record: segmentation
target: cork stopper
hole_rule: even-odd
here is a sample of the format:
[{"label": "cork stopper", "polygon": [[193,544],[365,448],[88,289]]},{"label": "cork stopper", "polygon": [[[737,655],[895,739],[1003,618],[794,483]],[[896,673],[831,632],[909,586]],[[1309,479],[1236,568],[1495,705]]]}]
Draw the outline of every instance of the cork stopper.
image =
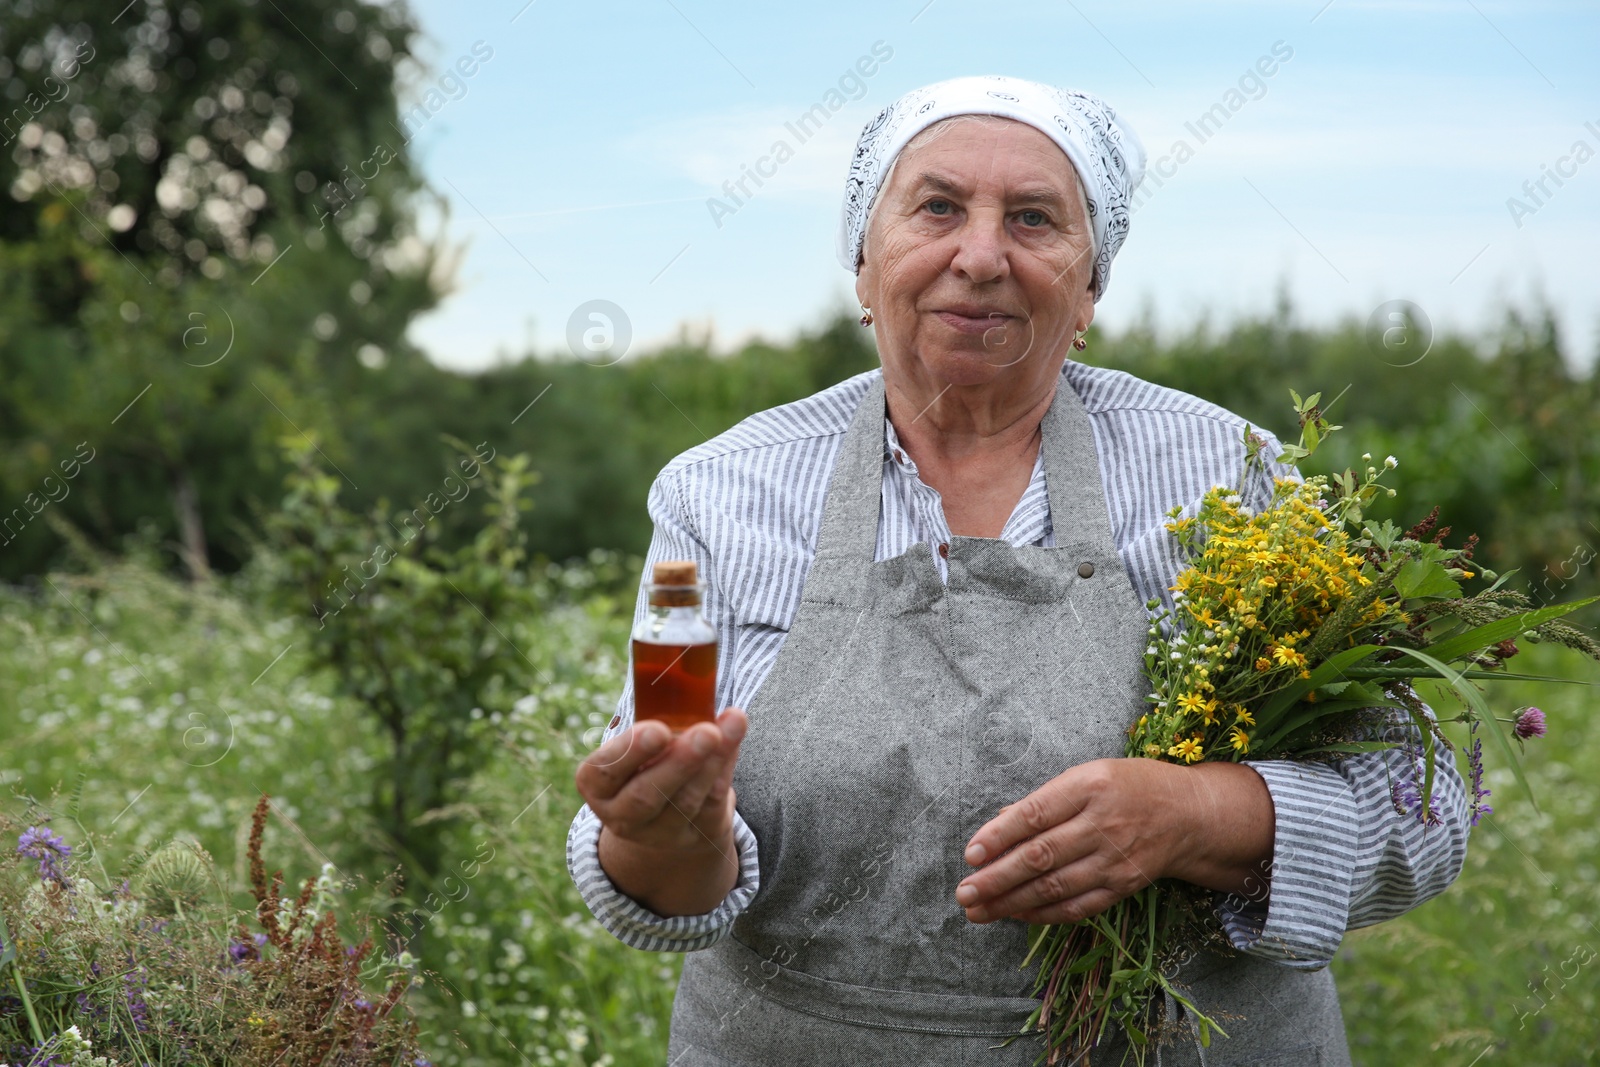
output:
[{"label": "cork stopper", "polygon": [[649,604],[657,606],[680,607],[701,605],[701,589],[698,583],[698,571],[696,561],[662,561],[653,564],[649,594]]},{"label": "cork stopper", "polygon": [[698,583],[697,566],[696,561],[662,561],[654,564],[652,572],[652,583],[657,585],[674,586],[692,586]]}]

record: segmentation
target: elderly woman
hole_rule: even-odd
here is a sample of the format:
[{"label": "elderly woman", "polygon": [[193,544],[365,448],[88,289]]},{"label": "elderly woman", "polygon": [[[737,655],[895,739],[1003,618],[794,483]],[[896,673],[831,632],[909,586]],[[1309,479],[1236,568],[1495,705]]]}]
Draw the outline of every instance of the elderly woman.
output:
[{"label": "elderly woman", "polygon": [[[1070,922],[1097,913],[1161,877],[1216,890],[1218,918],[1234,950],[1188,960],[1178,979],[1231,1036],[1165,1048],[1163,1063],[1348,1064],[1339,1000],[1327,965],[1346,930],[1396,916],[1446,888],[1464,862],[1464,790],[1443,748],[1436,788],[1444,825],[1425,827],[1395,811],[1387,788],[1403,757],[1370,752],[1327,766],[1280,762],[1175,764],[1122,757],[1125,731],[1144,707],[1145,600],[1164,597],[1181,565],[1163,516],[1240,474],[1244,420],[1201,399],[1074,361],[1128,227],[1130,196],[1143,175],[1144,150],[1124,120],[1096,96],[1003,77],[974,77],[916,89],[866,126],[849,169],[839,245],[881,353],[882,368],[752,418],[670,462],[648,496],[655,530],[648,560],[694,559],[710,577],[706,611],[720,634],[719,718],[675,736],[659,721],[634,722],[626,689],[603,744],[576,772],[584,800],[568,840],[568,867],[597,920],[628,945],[688,952],[674,1006],[669,1058],[674,1065],[1033,1063],[1042,1040],[1034,1035],[995,1049],[1034,1009],[1026,924]],[[1271,492],[1260,475],[1240,490],[1258,504]],[[1113,1035],[1104,1062],[1118,1062],[1121,1036]]]}]

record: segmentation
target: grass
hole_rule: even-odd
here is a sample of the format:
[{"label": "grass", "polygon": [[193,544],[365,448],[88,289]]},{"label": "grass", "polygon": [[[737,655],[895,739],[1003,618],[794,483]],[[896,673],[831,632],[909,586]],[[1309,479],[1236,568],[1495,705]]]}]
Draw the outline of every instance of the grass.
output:
[{"label": "grass", "polygon": [[[133,850],[183,837],[209,850],[242,895],[249,812],[261,791],[273,794],[285,827],[268,835],[266,854],[292,880],[314,873],[329,859],[372,907],[391,906],[382,870],[375,869],[367,786],[383,748],[361,709],[333,695],[331,680],[304,669],[299,621],[262,617],[247,580],[198,591],[161,576],[136,554],[84,576],[53,575],[37,592],[0,591],[0,779],[13,794],[45,798],[60,789],[58,832],[81,843],[92,835],[110,865]],[[565,829],[579,804],[571,774],[612,712],[621,677],[626,606],[575,597],[571,606],[525,624],[513,635],[522,649],[552,670],[556,683],[506,709],[486,710],[504,744],[475,781],[451,844],[452,876],[408,890],[413,905],[433,891],[436,903],[415,947],[430,975],[416,1003],[430,1055],[438,1064],[646,1064],[663,1062],[679,957],[626,949],[596,924],[569,883],[564,860]],[[1527,766],[1541,809],[1536,812],[1503,770],[1489,773],[1496,811],[1474,834],[1464,875],[1446,894],[1397,921],[1351,933],[1334,964],[1357,1063],[1595,1064],[1600,842],[1600,732],[1590,716],[1594,689],[1517,684],[1495,690],[1504,708],[1537,703],[1549,716],[1550,736],[1530,744]],[[1600,680],[1600,666],[1537,647],[1515,662],[1519,669]]]},{"label": "grass", "polygon": [[412,950],[422,958],[427,980],[413,999],[431,1058],[439,1064],[634,1064],[660,1061],[680,959],[622,947],[593,920],[570,882],[563,859],[566,829],[579,804],[571,773],[614,710],[627,625],[612,605],[576,603],[549,618],[527,620],[511,637],[553,674],[555,684],[507,709],[485,712],[501,730],[501,754],[480,773],[462,807],[468,816],[450,842],[453,874],[394,901],[376,856],[367,790],[383,746],[361,707],[335,696],[331,678],[307,672],[300,655],[301,621],[261,617],[246,584],[195,591],[133,560],[107,563],[92,576],[53,575],[36,591],[0,590],[0,781],[12,796],[1,803],[20,814],[30,797],[55,803],[54,829],[80,848],[91,839],[109,870],[135,851],[176,839],[195,841],[216,858],[239,907],[248,905],[244,859],[251,809],[262,791],[272,794],[278,816],[269,827],[264,854],[294,884],[333,861],[354,899],[376,909],[432,903]]},{"label": "grass", "polygon": [[[1596,1018],[1600,1018],[1600,818],[1600,727],[1593,713],[1600,696],[1593,687],[1528,683],[1499,683],[1488,692],[1500,709],[1536,705],[1548,713],[1549,735],[1527,743],[1525,766],[1538,808],[1489,753],[1486,779],[1494,812],[1473,832],[1463,873],[1448,891],[1400,919],[1349,933],[1334,963],[1355,1063],[1374,1066],[1398,1063],[1575,1065],[1600,1063]],[[1600,682],[1600,665],[1553,646],[1526,647],[1513,663],[1517,671]],[[1444,694],[1424,694],[1441,714],[1454,705]]]}]

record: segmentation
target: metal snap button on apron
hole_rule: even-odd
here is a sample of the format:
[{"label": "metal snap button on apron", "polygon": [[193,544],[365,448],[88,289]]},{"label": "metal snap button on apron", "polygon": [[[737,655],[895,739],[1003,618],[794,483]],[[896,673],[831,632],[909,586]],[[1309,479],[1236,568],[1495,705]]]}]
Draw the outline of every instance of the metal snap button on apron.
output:
[{"label": "metal snap button on apron", "polygon": [[1094,565],[1090,562],[1084,562],[1079,565],[1077,570],[1079,577],[1086,579],[1092,577],[1095,570]]}]

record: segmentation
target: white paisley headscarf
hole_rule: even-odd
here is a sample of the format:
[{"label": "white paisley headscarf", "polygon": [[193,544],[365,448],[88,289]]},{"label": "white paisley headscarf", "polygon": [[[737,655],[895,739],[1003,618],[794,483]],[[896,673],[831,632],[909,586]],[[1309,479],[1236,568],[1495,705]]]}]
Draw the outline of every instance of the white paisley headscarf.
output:
[{"label": "white paisley headscarf", "polygon": [[1146,150],[1134,131],[1112,107],[1093,94],[999,75],[960,77],[912,90],[877,114],[862,131],[849,168],[837,245],[839,259],[847,269],[858,273],[867,224],[877,196],[896,156],[915,135],[938,121],[958,115],[994,115],[1026,123],[1049,136],[1071,160],[1084,189],[1094,243],[1094,300],[1099,301],[1108,283],[1111,264],[1129,229],[1130,199],[1145,174]]}]

